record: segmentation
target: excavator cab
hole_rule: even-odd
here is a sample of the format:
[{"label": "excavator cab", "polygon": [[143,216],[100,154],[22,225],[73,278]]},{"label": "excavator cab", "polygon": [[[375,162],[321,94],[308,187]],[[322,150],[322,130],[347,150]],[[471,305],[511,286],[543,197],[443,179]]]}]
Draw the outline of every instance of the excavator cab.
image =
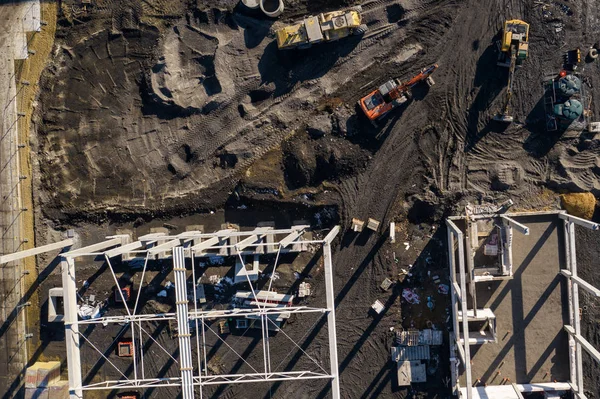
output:
[{"label": "excavator cab", "polygon": [[499,44],[500,52],[498,59],[498,65],[504,67],[510,67],[513,52],[515,53],[516,65],[517,66],[521,65],[528,55],[528,46],[529,24],[521,20],[514,19],[512,20],[505,21],[502,34],[502,39]]},{"label": "excavator cab", "polygon": [[402,81],[398,79],[393,79],[386,82],[370,93],[359,100],[358,104],[367,117],[372,122],[383,116],[395,108],[409,101],[412,97],[411,89],[420,82],[425,82],[430,86],[434,84],[433,79],[430,79],[430,75],[437,69],[438,65],[435,64],[427,68],[422,69],[420,73],[408,81]]}]

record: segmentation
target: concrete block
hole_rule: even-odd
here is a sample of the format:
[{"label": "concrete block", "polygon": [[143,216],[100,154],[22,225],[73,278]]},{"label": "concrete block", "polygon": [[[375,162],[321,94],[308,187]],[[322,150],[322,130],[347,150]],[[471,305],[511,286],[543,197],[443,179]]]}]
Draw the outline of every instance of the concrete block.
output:
[{"label": "concrete block", "polygon": [[31,366],[27,368],[25,376],[25,387],[28,388],[37,388],[37,378],[38,370],[41,364],[41,362],[36,362]]},{"label": "concrete block", "polygon": [[352,231],[357,232],[361,232],[363,231],[365,222],[356,218],[353,218],[351,227]]},{"label": "concrete block", "polygon": [[[49,392],[47,388],[26,388],[24,398],[27,399],[49,399]],[[64,396],[65,399],[68,396]]]},{"label": "concrete block", "polygon": [[[167,228],[163,227],[157,227],[149,229],[151,233],[160,234],[167,236],[171,233],[170,232]],[[159,259],[166,259],[167,257],[167,252],[169,251],[161,251],[163,252],[156,253],[156,258]],[[156,242],[152,247],[154,247],[165,243],[170,240],[169,239],[163,238],[159,238]]]},{"label": "concrete block", "polygon": [[384,291],[386,291],[390,288],[393,283],[393,281],[386,277],[380,286]]},{"label": "concrete block", "polygon": [[375,232],[377,232],[379,228],[380,224],[380,222],[374,219],[370,218],[369,217],[367,224],[367,228]]},{"label": "concrete block", "polygon": [[381,314],[384,311],[385,307],[381,301],[377,300],[371,305],[371,307],[377,314]]},{"label": "concrete block", "polygon": [[[129,237],[127,238],[123,238],[121,244],[122,246],[130,243],[134,240],[132,240],[133,235],[134,235],[132,230],[128,229],[117,229],[116,231],[116,235],[121,235]],[[134,256],[128,253],[121,255],[122,260],[125,261],[131,260]]]},{"label": "concrete block", "polygon": [[48,303],[48,322],[62,322],[64,318],[63,287],[56,287],[49,290]]},{"label": "concrete block", "polygon": [[69,392],[68,381],[64,380],[60,380],[49,386],[45,389],[48,391],[48,399],[67,399],[69,396]]},{"label": "concrete block", "polygon": [[[185,231],[188,232],[198,232],[203,233],[204,231],[204,225],[189,225],[185,227]],[[199,237],[188,242],[186,246],[191,246],[199,244],[202,241]]]},{"label": "concrete block", "polygon": [[[232,246],[231,248],[222,248],[218,251],[220,256],[236,255],[235,250]],[[240,226],[236,224],[228,223],[222,223],[221,226],[221,230],[232,229],[235,231],[240,231]],[[220,240],[219,245],[235,245],[238,241],[238,237],[229,237],[229,239]]]},{"label": "concrete block", "polygon": [[37,368],[37,376],[36,387],[45,387],[52,384],[60,379],[60,361],[51,361],[49,362],[38,362],[39,364]]}]

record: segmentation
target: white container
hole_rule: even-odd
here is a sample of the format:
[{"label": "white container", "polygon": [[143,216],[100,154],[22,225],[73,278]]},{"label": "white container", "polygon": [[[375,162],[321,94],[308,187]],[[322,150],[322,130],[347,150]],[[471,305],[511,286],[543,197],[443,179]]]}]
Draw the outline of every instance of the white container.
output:
[{"label": "white container", "polygon": [[275,18],[282,14],[284,10],[284,5],[283,0],[260,0],[260,9],[269,17]]}]

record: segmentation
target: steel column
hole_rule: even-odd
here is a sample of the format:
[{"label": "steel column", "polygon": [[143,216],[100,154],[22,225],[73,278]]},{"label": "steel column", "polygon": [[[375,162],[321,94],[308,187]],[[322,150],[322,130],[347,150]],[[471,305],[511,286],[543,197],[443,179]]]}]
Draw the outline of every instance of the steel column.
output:
[{"label": "steel column", "polygon": [[330,366],[332,378],[332,399],[340,399],[340,387],[338,363],[337,343],[335,313],[335,301],[333,279],[333,271],[331,251],[331,242],[339,230],[337,226],[329,234],[324,242],[323,247],[324,271],[325,277],[327,306],[329,310],[327,314],[328,326],[330,361]]},{"label": "steel column", "polygon": [[75,275],[75,264],[72,258],[63,256],[61,260],[63,291],[65,337],[68,367],[69,389],[70,399],[78,399],[83,397],[82,388],[81,363],[80,354],[80,340],[77,309],[77,291]]},{"label": "steel column", "polygon": [[173,248],[173,258],[174,268],[176,301],[179,345],[180,351],[180,361],[182,393],[183,399],[194,399],[193,378],[193,369],[191,347],[191,336],[189,327],[188,308],[187,287],[184,249],[180,246]]},{"label": "steel column", "polygon": [[[574,221],[569,221],[567,228],[569,236],[569,245],[571,269],[572,276],[576,278],[577,274],[576,248],[575,239],[575,226]],[[574,320],[574,330],[577,335],[581,335],[580,321],[578,283],[572,279],[570,279],[572,286],[572,301]],[[577,376],[576,380],[578,391],[579,393],[583,394],[583,370],[582,349],[581,344],[576,338],[576,352]]]},{"label": "steel column", "polygon": [[[473,395],[472,390],[472,378],[471,374],[469,334],[467,297],[466,286],[465,258],[464,243],[464,234],[455,226],[453,222],[448,221],[447,223],[453,225],[453,230],[457,231],[459,267],[460,276],[461,298],[462,323],[463,327],[463,337],[465,361],[464,367],[465,367],[467,399],[471,399]],[[460,337],[458,337],[458,345],[460,345]]]}]

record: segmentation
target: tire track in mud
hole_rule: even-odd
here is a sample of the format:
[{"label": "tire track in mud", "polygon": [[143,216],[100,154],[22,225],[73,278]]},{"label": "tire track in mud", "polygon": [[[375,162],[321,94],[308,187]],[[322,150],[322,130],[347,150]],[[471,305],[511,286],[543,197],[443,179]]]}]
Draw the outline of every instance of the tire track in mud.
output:
[{"label": "tire track in mud", "polygon": [[[172,145],[167,158],[172,157],[179,147],[184,144],[190,145],[197,155],[199,160],[206,163],[215,153],[218,149],[237,141],[240,132],[250,127],[262,117],[267,117],[273,107],[284,103],[295,95],[299,89],[311,85],[310,80],[300,81],[286,93],[280,96],[268,98],[257,106],[255,111],[243,118],[239,118],[238,103],[253,90],[258,90],[262,87],[258,80],[245,84],[232,99],[227,102],[222,111],[202,117],[196,117],[188,124],[189,128],[187,133],[174,144]],[[366,35],[353,51],[337,60],[331,68],[330,74],[374,45],[381,43],[382,39],[391,39],[397,36],[396,32],[404,30],[407,25],[395,24],[384,25],[381,29]],[[225,179],[229,180],[239,174],[239,170],[251,164],[256,159],[279,144],[290,130],[283,131],[276,131],[266,139],[265,143],[260,145],[251,158],[243,161],[237,169],[230,172],[225,171],[218,180]],[[427,16],[420,16],[419,12],[427,8],[430,2],[416,2],[416,8],[407,10],[402,20],[410,24],[411,18],[419,16],[416,22],[422,22]],[[298,76],[306,75],[315,68],[313,64],[309,63],[295,72]],[[378,3],[379,9],[399,2],[382,1]],[[435,12],[435,9],[430,9],[427,14]],[[261,132],[254,132],[255,137]],[[190,192],[195,190],[184,190]],[[206,182],[210,186],[211,182]]]},{"label": "tire track in mud", "polygon": [[[462,190],[467,188],[467,162],[469,147],[475,143],[488,115],[489,111],[480,112],[478,103],[483,101],[480,97],[485,96],[484,81],[478,81],[479,68],[485,69],[485,65],[478,65],[482,59],[474,58],[481,56],[492,46],[491,40],[495,33],[501,17],[491,14],[490,11],[500,7],[510,13],[509,1],[496,2],[495,6],[483,6],[477,1],[470,1],[456,19],[461,24],[456,24],[448,35],[457,39],[452,49],[445,49],[440,59],[441,69],[447,72],[436,80],[445,82],[445,93],[441,101],[443,118],[446,122],[441,127],[440,140],[447,142],[438,151],[439,157],[446,160],[437,162],[441,169],[438,174],[440,190]],[[489,42],[485,39],[489,37]]]},{"label": "tire track in mud", "polygon": [[[390,215],[394,213],[393,207],[400,203],[400,194],[398,187],[406,187],[407,180],[412,177],[406,175],[405,170],[414,166],[413,156],[410,149],[415,147],[413,132],[422,128],[422,120],[425,110],[430,108],[436,102],[430,98],[426,98],[422,104],[411,104],[404,112],[398,121],[388,120],[382,131],[390,131],[382,146],[377,152],[376,156],[379,160],[370,170],[360,175],[356,180],[342,182],[340,193],[344,205],[351,204],[354,216],[360,217],[365,211],[360,208],[369,208],[369,216],[378,217],[385,225]],[[430,26],[423,27],[426,23],[413,27],[414,31],[429,29],[431,41],[435,41],[436,35],[442,36],[448,32],[444,29],[435,33],[436,29]],[[429,58],[436,55],[427,51],[425,58],[418,63],[420,64],[434,63],[434,59]],[[360,204],[357,199],[359,191],[364,191],[365,186],[369,187],[367,195],[371,198],[360,197]],[[419,15],[419,21],[427,21],[428,11],[425,15]],[[398,132],[394,125],[402,126],[402,133]],[[367,84],[375,87],[378,80]],[[444,4],[438,7],[436,11],[448,5]],[[391,77],[388,75],[380,78],[386,80]],[[385,159],[394,160],[386,164]],[[411,32],[407,32],[407,36],[410,37]],[[435,95],[430,92],[429,96]]]}]

